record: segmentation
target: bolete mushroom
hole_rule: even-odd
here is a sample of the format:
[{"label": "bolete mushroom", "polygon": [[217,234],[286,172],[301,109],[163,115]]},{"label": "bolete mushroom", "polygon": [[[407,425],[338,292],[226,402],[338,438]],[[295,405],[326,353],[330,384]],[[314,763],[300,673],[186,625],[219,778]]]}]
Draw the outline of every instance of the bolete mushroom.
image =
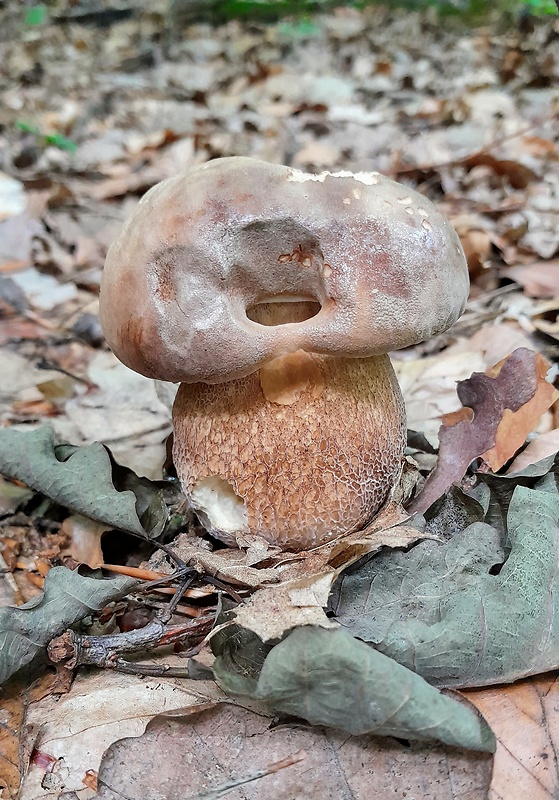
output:
[{"label": "bolete mushroom", "polygon": [[452,226],[428,199],[376,173],[325,172],[317,175],[237,156],[198,165],[154,187],[145,195],[108,253],[101,291],[101,320],[108,343],[120,360],[144,376],[181,383],[173,406],[174,462],[185,493],[207,529],[226,543],[235,543],[238,534],[257,534],[286,549],[305,550],[366,525],[385,502],[400,473],[405,435],[405,417],[402,396],[387,352],[417,343],[449,327],[462,313],[469,289],[465,256]]}]

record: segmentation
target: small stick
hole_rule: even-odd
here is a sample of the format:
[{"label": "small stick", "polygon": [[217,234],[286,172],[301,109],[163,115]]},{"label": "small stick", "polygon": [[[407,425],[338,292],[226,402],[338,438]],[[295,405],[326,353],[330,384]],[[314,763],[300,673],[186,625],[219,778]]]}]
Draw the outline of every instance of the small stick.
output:
[{"label": "small stick", "polygon": [[[174,668],[167,665],[156,665],[134,664],[120,657],[125,654],[129,654],[172,644],[185,639],[203,636],[206,628],[214,622],[214,615],[188,621],[182,624],[169,626],[158,616],[142,628],[123,633],[100,636],[81,635],[69,630],[49,642],[48,651],[49,659],[55,663],[66,661],[65,668],[72,669],[82,665],[93,665],[101,668],[112,669],[133,674],[160,676],[165,675],[175,677],[188,677],[187,668]],[[198,651],[194,647],[192,654]]]},{"label": "small stick", "polygon": [[188,796],[185,800],[220,800],[223,796],[239,786],[243,785],[279,771],[302,761],[308,756],[305,750],[300,750],[295,753],[279,761],[271,763],[264,768],[246,777],[232,780],[221,784],[212,789],[208,789],[197,794]]}]

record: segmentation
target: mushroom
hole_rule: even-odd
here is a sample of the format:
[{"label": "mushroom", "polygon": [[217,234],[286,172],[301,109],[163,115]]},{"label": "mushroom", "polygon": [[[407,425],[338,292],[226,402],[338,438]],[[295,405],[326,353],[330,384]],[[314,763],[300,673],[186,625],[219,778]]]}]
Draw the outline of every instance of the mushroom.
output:
[{"label": "mushroom", "polygon": [[210,161],[156,185],[145,195],[107,255],[101,291],[101,322],[109,345],[123,363],[145,376],[180,383],[173,410],[175,467],[185,492],[205,527],[224,542],[234,545],[239,534],[256,534],[287,550],[309,549],[367,525],[388,498],[400,472],[405,440],[405,414],[402,396],[387,352],[415,344],[448,328],[462,313],[468,293],[468,274],[464,254],[454,229],[430,201],[417,193],[376,173],[324,172],[317,175],[238,156]]}]

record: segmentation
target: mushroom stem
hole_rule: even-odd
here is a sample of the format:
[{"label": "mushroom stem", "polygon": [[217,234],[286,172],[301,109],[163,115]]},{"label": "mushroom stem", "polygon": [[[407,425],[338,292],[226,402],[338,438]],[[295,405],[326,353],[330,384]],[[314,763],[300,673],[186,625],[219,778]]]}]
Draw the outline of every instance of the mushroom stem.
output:
[{"label": "mushroom stem", "polygon": [[388,355],[357,359],[312,354],[302,350],[275,358],[254,374],[218,385],[181,384],[174,405],[174,461],[185,492],[207,528],[226,543],[234,544],[238,533],[258,534],[276,545],[304,551],[367,524],[387,498],[400,470],[405,438],[405,420],[402,396]]}]

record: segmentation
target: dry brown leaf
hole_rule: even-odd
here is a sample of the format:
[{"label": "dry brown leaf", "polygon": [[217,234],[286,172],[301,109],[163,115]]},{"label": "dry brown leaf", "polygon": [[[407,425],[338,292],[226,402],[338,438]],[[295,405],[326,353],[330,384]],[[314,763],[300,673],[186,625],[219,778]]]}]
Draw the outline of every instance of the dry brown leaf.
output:
[{"label": "dry brown leaf", "polygon": [[436,467],[429,476],[421,493],[407,509],[417,514],[423,512],[449,488],[463,478],[470,463],[481,456],[500,466],[514,454],[543,412],[554,402],[556,395],[553,386],[544,380],[550,365],[541,355],[520,347],[502,362],[484,373],[475,373],[468,379],[459,383],[456,390],[464,408],[444,418],[439,434],[440,443],[439,456]]},{"label": "dry brown leaf", "polygon": [[[559,396],[552,384],[545,379],[551,365],[541,354],[535,354],[535,363],[537,387],[533,397],[515,411],[506,405],[497,428],[494,446],[481,455],[484,461],[489,464],[494,472],[498,471],[514,454],[525,441],[527,436],[533,431],[542,416],[553,404]],[[493,377],[497,377],[505,361],[498,364],[486,373]]]},{"label": "dry brown leaf", "polygon": [[452,219],[452,223],[461,241],[466,257],[469,271],[472,281],[479,275],[487,263],[491,252],[491,237],[488,229],[488,222],[478,215],[466,214]]},{"label": "dry brown leaf", "polygon": [[180,549],[180,556],[185,562],[199,571],[228,582],[237,586],[246,586],[254,588],[270,583],[277,583],[280,579],[280,575],[276,570],[269,568],[258,568],[247,565],[247,554],[242,550],[225,549],[215,552],[208,552],[207,548],[192,546]]},{"label": "dry brown leaf", "polygon": [[0,220],[0,272],[10,272],[27,268],[32,262],[32,250],[33,238],[43,231],[41,226],[26,212]]},{"label": "dry brown leaf", "polygon": [[280,638],[285,631],[297,626],[312,625],[328,628],[337,628],[337,623],[329,620],[324,612],[336,574],[335,570],[331,569],[319,575],[311,575],[303,579],[286,582],[274,587],[260,589],[244,604],[235,608],[235,618],[240,626],[254,632],[264,641]]},{"label": "dry brown leaf", "polygon": [[101,547],[101,537],[108,527],[75,513],[62,522],[61,530],[69,537],[69,545],[63,550],[63,555],[68,554],[78,563],[83,563],[94,569],[105,563]]},{"label": "dry brown leaf", "polygon": [[229,704],[224,704],[189,717],[185,720],[159,718],[150,723],[143,737],[116,742],[105,755],[99,771],[99,800],[108,800],[116,796],[136,800],[144,800],[156,787],[160,800],[183,800],[211,790],[224,784],[241,780],[267,768],[270,763],[291,757],[303,750],[307,756],[303,761],[231,790],[226,796],[232,800],[323,800],[369,800],[373,798],[416,798],[420,800],[480,800],[486,796],[491,777],[492,758],[485,755],[461,752],[452,748],[407,746],[393,740],[374,737],[353,737],[316,727],[284,724],[272,727],[270,718]]},{"label": "dry brown leaf", "polygon": [[438,355],[411,360],[393,360],[393,364],[405,401],[408,429],[423,432],[431,444],[436,445],[442,416],[459,408],[460,404],[456,394],[456,383],[469,377],[473,372],[483,370],[486,365],[478,348],[469,348],[468,342],[464,340],[463,347],[452,346]]},{"label": "dry brown leaf", "polygon": [[[532,350],[538,349],[517,323],[512,321],[498,324],[483,325],[468,341],[468,347],[481,353],[486,367],[491,366],[501,361],[518,348],[526,348]],[[452,349],[458,353],[458,346],[454,345]]]},{"label": "dry brown leaf", "polygon": [[2,699],[2,705],[0,711],[0,796],[9,800],[14,800],[18,798],[21,780],[25,770],[25,765],[21,763],[20,754],[20,732],[23,725],[27,703],[27,693],[26,678],[19,675],[17,679],[12,679],[5,688]]},{"label": "dry brown leaf", "polygon": [[559,795],[559,716],[556,711],[559,704],[559,683],[556,673],[528,679],[509,686],[465,692],[466,696],[482,713],[490,725],[498,740],[493,779],[488,800],[555,800]]},{"label": "dry brown leaf", "polygon": [[236,621],[243,627],[253,631],[265,641],[278,638],[287,630],[300,625],[316,625],[327,628],[337,627],[337,623],[330,621],[324,611],[327,605],[333,582],[341,571],[363,556],[384,546],[395,547],[406,547],[426,535],[414,528],[401,523],[410,517],[397,503],[389,503],[380,515],[367,528],[306,553],[277,556],[275,569],[283,581],[279,585],[260,589],[251,596],[249,600],[235,610]]},{"label": "dry brown leaf", "polygon": [[20,785],[28,768],[38,729],[28,721],[27,714],[30,704],[51,692],[54,676],[47,673],[33,683],[34,676],[29,670],[23,670],[4,685],[2,691],[2,700],[0,708],[0,797],[4,800],[19,800]]},{"label": "dry brown leaf", "polygon": [[340,152],[337,147],[316,141],[313,141],[308,144],[294,156],[293,162],[294,166],[317,170],[334,168],[340,161]]},{"label": "dry brown leaf", "polygon": [[540,298],[555,297],[559,296],[559,258],[552,261],[538,261],[532,264],[512,267],[505,272],[505,276],[519,283],[524,289],[525,294],[531,297]]},{"label": "dry brown leaf", "polygon": [[512,474],[519,472],[532,465],[558,452],[559,452],[559,429],[556,428],[538,436],[530,442],[527,446],[514,460],[507,470],[507,474]]},{"label": "dry brown leaf", "polygon": [[[104,751],[116,740],[129,736],[141,736],[148,722],[156,715],[181,710],[186,714],[192,706],[212,704],[227,699],[213,682],[204,681],[145,678],[108,671],[87,674],[78,674],[70,692],[58,700],[52,697],[46,697],[30,707],[26,721],[33,733],[32,744],[43,753],[53,757],[56,762],[48,778],[49,782],[42,786],[46,771],[39,765],[32,765],[23,783],[20,800],[38,800],[55,796],[62,790],[78,792],[83,789],[83,778],[88,770],[98,770]],[[175,664],[184,667],[185,662],[175,657]],[[165,662],[173,663],[173,657],[168,657]]]},{"label": "dry brown leaf", "polygon": [[525,165],[510,159],[499,159],[486,152],[482,151],[472,155],[463,161],[468,170],[478,166],[487,166],[497,175],[507,180],[514,189],[524,189],[532,182],[538,180],[538,177],[534,171]]}]

